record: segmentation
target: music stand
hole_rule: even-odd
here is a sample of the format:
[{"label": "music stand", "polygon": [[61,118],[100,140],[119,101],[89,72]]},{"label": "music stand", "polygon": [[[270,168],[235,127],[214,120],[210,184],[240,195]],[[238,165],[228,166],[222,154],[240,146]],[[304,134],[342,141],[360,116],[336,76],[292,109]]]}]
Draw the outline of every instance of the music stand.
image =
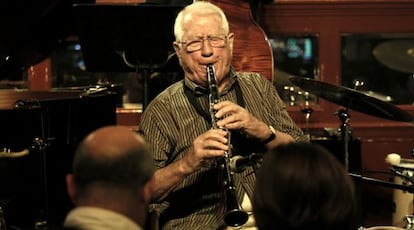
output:
[{"label": "music stand", "polygon": [[92,4],[74,4],[73,10],[77,34],[81,45],[81,50],[87,71],[94,72],[135,72],[140,73],[143,78],[143,109],[147,106],[148,102],[149,79],[150,73],[166,65],[169,59],[174,52],[172,44],[174,40],[173,27],[175,18],[178,13],[184,6],[174,5],[143,4],[133,5]]}]

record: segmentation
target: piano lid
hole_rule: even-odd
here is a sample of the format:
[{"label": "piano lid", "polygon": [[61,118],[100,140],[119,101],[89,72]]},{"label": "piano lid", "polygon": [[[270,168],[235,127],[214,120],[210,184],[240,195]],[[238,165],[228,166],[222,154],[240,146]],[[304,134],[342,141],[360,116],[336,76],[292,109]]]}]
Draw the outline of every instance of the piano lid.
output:
[{"label": "piano lid", "polygon": [[6,79],[9,80],[21,80],[22,72],[32,65],[36,64],[49,56],[50,54],[61,42],[74,33],[73,19],[72,14],[72,5],[78,3],[94,3],[94,0],[44,0],[40,1],[24,0],[20,1],[8,0],[0,3],[0,20],[1,24],[0,31],[0,80]]}]

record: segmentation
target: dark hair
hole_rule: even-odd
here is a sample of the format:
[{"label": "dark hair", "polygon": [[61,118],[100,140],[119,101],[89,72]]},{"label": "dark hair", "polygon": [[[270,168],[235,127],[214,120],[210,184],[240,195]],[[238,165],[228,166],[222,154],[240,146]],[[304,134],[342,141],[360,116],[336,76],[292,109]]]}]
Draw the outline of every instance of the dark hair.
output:
[{"label": "dark hair", "polygon": [[80,145],[78,149],[76,150],[73,165],[73,172],[76,183],[79,189],[82,190],[91,184],[100,184],[117,186],[133,190],[142,186],[149,181],[155,171],[152,158],[151,157],[146,146],[139,148],[132,149],[122,154],[99,154],[94,156],[94,154],[88,154],[87,149],[84,145]]},{"label": "dark hair", "polygon": [[343,230],[356,229],[357,208],[354,184],[344,167],[335,156],[322,146],[313,143],[303,142],[298,142],[276,147],[268,151],[263,159],[263,163],[257,174],[254,196],[252,202],[256,223],[260,230],[272,229],[295,230],[304,229],[333,230]]}]

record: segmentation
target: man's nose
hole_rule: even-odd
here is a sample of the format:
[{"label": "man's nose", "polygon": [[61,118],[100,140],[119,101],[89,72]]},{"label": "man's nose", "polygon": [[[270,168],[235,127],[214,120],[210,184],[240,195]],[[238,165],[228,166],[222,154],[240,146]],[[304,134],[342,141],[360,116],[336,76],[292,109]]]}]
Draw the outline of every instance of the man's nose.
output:
[{"label": "man's nose", "polygon": [[208,39],[203,39],[202,42],[201,52],[203,56],[207,56],[207,57],[212,55],[213,53],[213,49]]}]

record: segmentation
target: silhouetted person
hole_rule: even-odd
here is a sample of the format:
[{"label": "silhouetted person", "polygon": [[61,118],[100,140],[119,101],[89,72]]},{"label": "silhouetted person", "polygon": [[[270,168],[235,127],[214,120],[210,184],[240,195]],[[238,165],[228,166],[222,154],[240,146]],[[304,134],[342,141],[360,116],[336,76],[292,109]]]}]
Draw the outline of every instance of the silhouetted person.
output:
[{"label": "silhouetted person", "polygon": [[69,212],[64,222],[64,226],[73,229],[108,229],[136,230],[143,229],[147,218],[147,209],[153,190],[153,181],[154,165],[146,143],[140,135],[126,127],[120,126],[106,126],[98,129],[89,134],[80,144],[77,149],[74,157],[72,174],[68,174],[66,179],[68,194],[76,207]]},{"label": "silhouetted person", "polygon": [[256,176],[256,183],[252,203],[256,224],[260,230],[307,230],[311,229],[326,230],[356,230],[357,208],[354,183],[343,166],[336,157],[323,147],[317,144],[306,142],[298,142],[278,146],[268,151],[263,158],[263,163]]}]

